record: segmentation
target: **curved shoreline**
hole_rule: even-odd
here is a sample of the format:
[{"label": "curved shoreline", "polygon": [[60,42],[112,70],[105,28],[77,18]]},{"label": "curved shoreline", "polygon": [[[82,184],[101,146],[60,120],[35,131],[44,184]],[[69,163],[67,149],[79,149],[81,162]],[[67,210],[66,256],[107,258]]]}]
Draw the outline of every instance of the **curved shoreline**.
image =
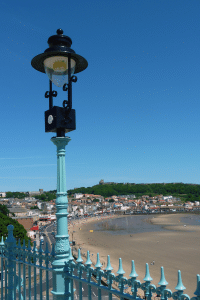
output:
[{"label": "curved shoreline", "polygon": [[[95,224],[100,221],[111,218],[108,217],[78,221],[74,226],[70,226],[69,232],[75,231],[74,236],[76,243],[76,247],[82,247],[81,252],[86,254],[86,250],[90,250],[91,258],[92,262],[96,263],[96,254],[99,252],[102,265],[105,269],[107,262],[107,255],[110,255],[111,263],[114,273],[117,273],[119,258],[122,258],[123,268],[126,273],[124,277],[129,277],[131,270],[131,260],[135,259],[136,271],[139,275],[137,279],[142,282],[145,275],[145,264],[149,263],[151,277],[153,278],[152,283],[157,286],[160,279],[160,267],[164,266],[166,280],[169,282],[168,288],[173,292],[177,283],[177,271],[181,269],[183,283],[187,288],[185,292],[191,297],[196,289],[196,276],[200,271],[199,254],[200,244],[199,240],[200,236],[200,226],[188,226],[184,227],[184,223],[180,219],[180,214],[174,215],[160,215],[155,217],[155,215],[151,218],[147,217],[146,221],[154,225],[159,225],[169,230],[162,231],[137,233],[132,235],[128,234],[124,235],[112,235],[105,231],[95,231]],[[120,218],[128,216],[114,216],[114,218]],[[150,265],[152,261],[156,261],[154,265]]]}]

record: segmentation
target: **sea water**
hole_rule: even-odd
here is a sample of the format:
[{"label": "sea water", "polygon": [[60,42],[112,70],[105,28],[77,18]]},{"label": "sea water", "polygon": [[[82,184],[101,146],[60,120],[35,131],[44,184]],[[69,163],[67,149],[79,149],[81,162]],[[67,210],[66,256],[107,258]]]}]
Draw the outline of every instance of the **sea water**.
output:
[{"label": "sea water", "polygon": [[[95,224],[95,230],[100,231],[105,231],[111,234],[115,235],[132,234],[148,232],[168,231],[167,227],[163,228],[165,227],[161,225],[155,225],[150,222],[151,219],[155,217],[145,215],[139,216],[135,215],[133,216],[122,217],[117,218],[102,220],[102,221]],[[186,225],[190,225],[195,226],[195,225],[200,226],[200,215],[190,214],[188,215],[180,216],[180,221]]]}]

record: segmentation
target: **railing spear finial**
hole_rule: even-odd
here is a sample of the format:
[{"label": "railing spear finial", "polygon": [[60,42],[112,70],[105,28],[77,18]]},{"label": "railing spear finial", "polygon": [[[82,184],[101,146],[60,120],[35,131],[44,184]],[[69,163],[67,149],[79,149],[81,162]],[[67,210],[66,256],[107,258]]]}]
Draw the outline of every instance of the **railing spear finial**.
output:
[{"label": "railing spear finial", "polygon": [[110,257],[108,254],[107,259],[107,268],[106,266],[105,271],[112,271],[113,269],[110,262]]},{"label": "railing spear finial", "polygon": [[87,253],[87,262],[86,260],[85,265],[89,267],[90,265],[91,267],[92,261],[90,259],[90,254],[88,250]]}]

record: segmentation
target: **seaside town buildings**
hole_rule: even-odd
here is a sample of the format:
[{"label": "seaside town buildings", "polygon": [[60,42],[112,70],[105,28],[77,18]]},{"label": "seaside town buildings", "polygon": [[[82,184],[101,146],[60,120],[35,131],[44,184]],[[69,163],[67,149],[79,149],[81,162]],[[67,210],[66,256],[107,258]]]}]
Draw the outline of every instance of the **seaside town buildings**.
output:
[{"label": "seaside town buildings", "polygon": [[[100,195],[76,193],[68,197],[68,217],[86,217],[93,216],[105,213],[126,214],[153,213],[161,213],[170,212],[172,213],[181,211],[200,210],[200,205],[199,201],[182,203],[179,198],[176,198],[170,195],[167,196],[159,195],[152,197],[148,195],[143,195],[137,199],[134,194],[126,195],[113,195],[109,197],[104,197]],[[9,216],[18,221],[28,232],[30,237],[34,238],[35,236],[34,232],[39,231],[39,227],[55,221],[56,219],[55,199],[47,202],[42,201],[35,198],[38,195],[43,195],[43,190],[41,189],[37,192],[28,192],[23,199],[11,198],[6,198],[6,193],[0,193],[0,204],[6,205],[9,210]],[[110,184],[101,180],[98,184]]]}]

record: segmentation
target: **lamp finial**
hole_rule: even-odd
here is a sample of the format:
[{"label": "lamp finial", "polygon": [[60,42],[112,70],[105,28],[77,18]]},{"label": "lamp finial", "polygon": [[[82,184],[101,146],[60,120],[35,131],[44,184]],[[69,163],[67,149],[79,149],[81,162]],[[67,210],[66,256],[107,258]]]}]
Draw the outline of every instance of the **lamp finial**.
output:
[{"label": "lamp finial", "polygon": [[63,30],[62,29],[58,29],[57,32],[58,35],[62,35],[63,34]]}]

